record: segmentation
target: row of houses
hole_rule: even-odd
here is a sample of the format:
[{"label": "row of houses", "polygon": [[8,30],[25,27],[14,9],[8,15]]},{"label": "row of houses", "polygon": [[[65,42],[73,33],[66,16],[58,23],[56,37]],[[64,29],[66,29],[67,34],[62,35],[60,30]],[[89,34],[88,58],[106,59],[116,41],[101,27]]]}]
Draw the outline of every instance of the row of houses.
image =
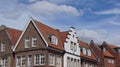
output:
[{"label": "row of houses", "polygon": [[76,34],[77,34],[74,27],[70,27],[70,29],[66,31],[60,31],[59,29],[55,29],[40,22],[32,18],[31,18],[27,24],[24,30],[22,31],[15,29],[4,26],[6,25],[1,25],[0,30],[0,66],[3,67],[120,67],[120,47],[108,44],[105,42],[104,41],[102,45],[96,45],[92,39],[90,43],[86,43],[77,38]]}]

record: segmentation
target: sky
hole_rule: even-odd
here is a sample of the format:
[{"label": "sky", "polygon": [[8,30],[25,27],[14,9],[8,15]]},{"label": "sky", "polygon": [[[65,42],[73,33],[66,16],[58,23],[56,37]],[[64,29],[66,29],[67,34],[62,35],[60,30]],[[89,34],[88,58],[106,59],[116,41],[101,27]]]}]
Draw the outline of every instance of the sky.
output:
[{"label": "sky", "polygon": [[75,29],[77,32],[77,36],[82,40],[89,43],[91,39],[92,40],[96,41],[94,42],[99,44],[105,41],[110,44],[117,45],[119,45],[120,47],[120,0],[0,0],[0,25],[5,25],[8,27],[10,27],[22,30],[24,29],[30,18],[31,17],[45,24],[54,28],[61,29],[59,30],[64,31],[69,30],[70,26],[75,27]]}]

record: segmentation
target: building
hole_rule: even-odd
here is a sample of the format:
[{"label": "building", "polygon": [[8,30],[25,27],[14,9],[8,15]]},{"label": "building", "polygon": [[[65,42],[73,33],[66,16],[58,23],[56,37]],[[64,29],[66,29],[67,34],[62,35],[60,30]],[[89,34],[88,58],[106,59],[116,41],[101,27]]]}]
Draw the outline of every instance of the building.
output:
[{"label": "building", "polygon": [[13,67],[14,57],[13,51],[12,51],[14,46],[15,46],[16,43],[21,33],[21,31],[19,30],[14,29],[6,27],[7,26],[3,25],[0,27],[0,66],[3,67]]},{"label": "building", "polygon": [[113,45],[109,44],[105,42],[104,45],[105,47],[106,45],[106,47],[109,51],[115,58],[114,64],[115,62],[115,67],[120,67],[120,61],[119,63],[120,59],[120,50],[119,52],[120,47]]},{"label": "building", "polygon": [[65,39],[63,40],[64,44],[64,48],[65,52],[63,58],[64,56],[64,60],[63,63],[64,61],[64,66],[62,67],[81,67],[80,62],[81,64],[80,60],[81,62],[80,58],[81,60],[80,55],[80,50],[78,40],[76,34],[75,28],[73,27],[71,27],[70,30],[63,33],[65,35],[61,37],[65,37],[61,39]]},{"label": "building", "polygon": [[62,43],[60,32],[58,29],[55,29],[46,25],[43,24],[31,18],[27,25],[23,31],[13,50],[15,54],[15,58],[16,62],[15,61],[14,67],[63,67],[63,57],[64,49]]},{"label": "building", "polygon": [[102,45],[95,45],[93,41],[91,41],[90,45],[92,49],[93,49],[95,53],[98,58],[98,67],[115,67],[115,57],[111,52],[110,54],[110,50],[106,47],[106,43],[104,41]]},{"label": "building", "polygon": [[88,44],[84,42],[79,40],[80,49],[81,63],[81,67],[97,67],[97,59],[94,53]]}]

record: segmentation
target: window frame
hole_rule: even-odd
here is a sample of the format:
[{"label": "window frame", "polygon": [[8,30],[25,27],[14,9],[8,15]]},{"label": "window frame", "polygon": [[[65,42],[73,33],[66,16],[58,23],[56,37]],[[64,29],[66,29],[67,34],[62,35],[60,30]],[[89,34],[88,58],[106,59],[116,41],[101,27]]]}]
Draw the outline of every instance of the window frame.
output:
[{"label": "window frame", "polygon": [[33,36],[32,39],[32,47],[36,47],[37,45],[37,36]]},{"label": "window frame", "polygon": [[[31,38],[27,37],[25,39],[25,48],[30,48],[30,39]],[[28,43],[29,43],[29,44],[28,45]]]},{"label": "window frame", "polygon": [[[6,43],[7,42],[3,41],[1,43],[1,52],[5,52],[6,47]],[[3,43],[4,43],[4,44],[3,45]]]},{"label": "window frame", "polygon": [[49,53],[49,65],[54,66],[55,66],[55,55],[51,53]]},{"label": "window frame", "polygon": [[[45,65],[46,61],[45,56],[47,56],[43,53],[41,53],[40,56],[40,63],[39,61],[40,65]],[[45,61],[44,62],[44,63],[41,62]],[[43,60],[43,58],[44,58],[44,59]]]}]

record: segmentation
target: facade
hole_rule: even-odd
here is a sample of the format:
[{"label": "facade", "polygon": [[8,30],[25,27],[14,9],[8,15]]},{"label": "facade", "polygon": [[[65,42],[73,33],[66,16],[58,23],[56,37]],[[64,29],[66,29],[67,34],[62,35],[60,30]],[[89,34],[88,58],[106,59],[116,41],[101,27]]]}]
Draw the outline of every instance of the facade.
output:
[{"label": "facade", "polygon": [[[13,58],[14,60],[14,55],[12,50],[15,45],[15,44],[17,41],[21,33],[21,31],[19,30],[14,29],[6,27],[7,26],[2,25],[0,28],[0,66],[3,67],[13,67],[13,62],[14,62]],[[13,35],[13,33],[14,33],[14,34]]]},{"label": "facade", "polygon": [[79,40],[80,49],[81,53],[80,52],[81,60],[81,67],[97,67],[97,59],[94,53],[91,49],[89,45],[88,44],[84,42]]},{"label": "facade", "polygon": [[98,67],[115,67],[115,56],[111,53],[110,52],[110,48],[109,50],[105,44],[105,43],[104,41],[102,45],[95,45],[93,41],[91,41],[90,45],[91,47],[94,51],[98,58]]},{"label": "facade", "polygon": [[66,35],[66,37],[64,41],[64,47],[65,53],[63,57],[64,57],[64,62],[63,60],[64,64],[64,67],[80,67],[80,62],[81,64],[80,60],[81,62],[80,58],[81,60],[80,55],[80,50],[78,41],[75,30],[72,26],[69,31],[65,32],[69,34]]},{"label": "facade", "polygon": [[13,50],[15,54],[15,62],[14,67],[63,67],[63,54],[64,50],[63,52],[63,47],[59,33],[60,33],[60,31],[56,29],[54,29],[39,22],[33,19],[30,19],[30,20],[27,25],[16,44],[16,45]]}]

